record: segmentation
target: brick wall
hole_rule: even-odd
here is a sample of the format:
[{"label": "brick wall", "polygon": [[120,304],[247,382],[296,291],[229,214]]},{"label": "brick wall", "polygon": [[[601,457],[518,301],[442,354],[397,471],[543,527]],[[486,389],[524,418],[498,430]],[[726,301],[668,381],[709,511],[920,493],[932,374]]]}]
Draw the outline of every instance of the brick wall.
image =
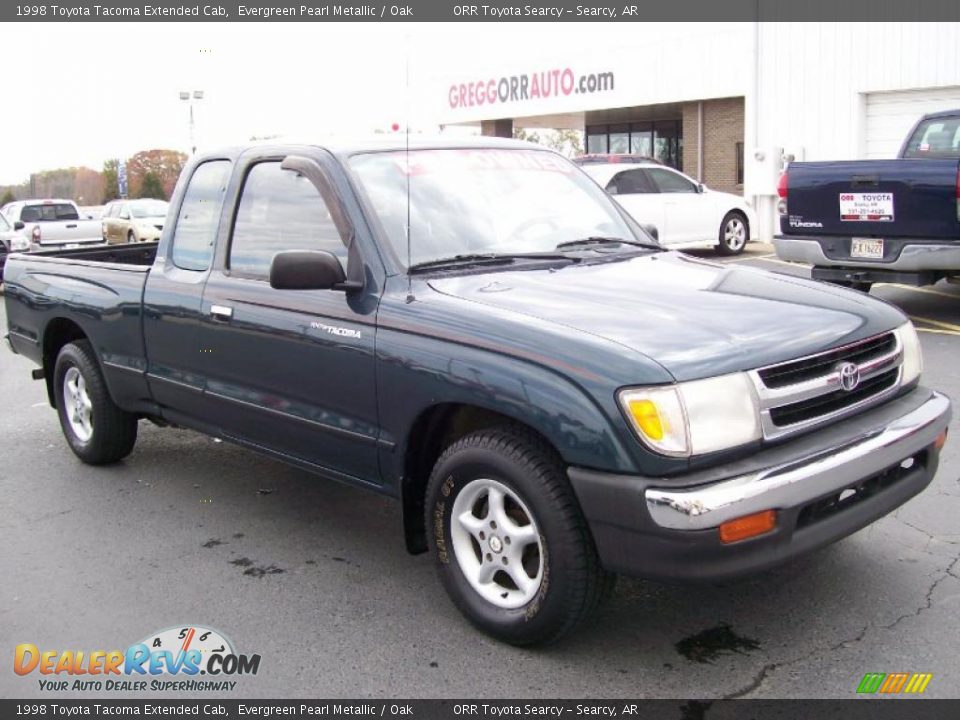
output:
[{"label": "brick wall", "polygon": [[[740,97],[703,101],[703,132],[704,150],[702,182],[713,189],[742,195],[743,186],[736,183],[737,160],[736,155],[737,143],[744,141],[744,100]],[[698,137],[698,116],[697,103],[693,102],[683,105],[683,167],[685,172],[693,177],[697,177]]]}]

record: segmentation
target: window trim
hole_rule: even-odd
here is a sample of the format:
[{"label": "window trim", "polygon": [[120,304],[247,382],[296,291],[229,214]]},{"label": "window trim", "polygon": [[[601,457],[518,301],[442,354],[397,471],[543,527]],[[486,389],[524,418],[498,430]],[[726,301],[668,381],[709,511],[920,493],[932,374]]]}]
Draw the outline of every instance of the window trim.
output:
[{"label": "window trim", "polygon": [[[182,191],[177,199],[176,211],[173,220],[169,246],[166,253],[166,257],[171,265],[178,271],[196,274],[209,273],[214,266],[216,255],[216,248],[218,243],[223,216],[223,211],[226,204],[231,178],[234,171],[234,161],[230,157],[216,156],[211,156],[200,161],[191,169],[189,178],[184,186]],[[180,226],[181,214],[194,177],[202,166],[217,162],[226,163],[227,171],[221,205],[216,215],[217,220],[213,230],[213,238],[212,251],[206,268],[202,269],[183,267],[177,264],[174,255],[177,243],[177,234]]]},{"label": "window trim", "polygon": [[[269,284],[269,270],[266,277],[248,272],[234,270],[230,264],[238,215],[244,195],[249,176],[257,166],[270,163],[277,164],[284,171],[297,173],[297,170],[283,167],[284,161],[290,157],[302,157],[293,153],[288,154],[264,156],[251,159],[243,169],[243,174],[236,193],[230,220],[229,229],[225,239],[225,248],[220,271],[224,276],[233,278],[260,282]],[[326,206],[338,235],[346,250],[345,274],[350,278],[349,271],[351,248],[353,241],[353,236],[349,239],[343,237],[343,232],[334,215],[342,210],[332,208],[330,202],[307,174],[299,172],[315,189],[319,198],[323,201]],[[303,158],[312,163],[316,162],[310,158]]]}]

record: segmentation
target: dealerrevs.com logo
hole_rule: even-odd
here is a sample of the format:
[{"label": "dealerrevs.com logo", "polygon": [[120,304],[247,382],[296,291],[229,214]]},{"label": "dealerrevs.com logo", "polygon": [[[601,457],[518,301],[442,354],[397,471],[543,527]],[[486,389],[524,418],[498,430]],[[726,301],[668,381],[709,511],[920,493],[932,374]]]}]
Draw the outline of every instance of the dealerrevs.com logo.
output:
[{"label": "dealerrevs.com logo", "polygon": [[452,109],[490,105],[563,96],[613,91],[615,87],[615,74],[611,71],[589,73],[577,75],[570,67],[551,69],[500,77],[482,78],[473,81],[453,84],[449,87],[448,102]]},{"label": "dealerrevs.com logo", "polygon": [[229,640],[218,631],[200,626],[182,626],[159,631],[130,646],[125,650],[94,651],[42,649],[30,642],[16,645],[14,656],[14,672],[21,676],[38,675],[39,689],[45,691],[197,691],[231,691],[238,682],[226,678],[241,675],[257,675],[262,656],[238,654]]}]

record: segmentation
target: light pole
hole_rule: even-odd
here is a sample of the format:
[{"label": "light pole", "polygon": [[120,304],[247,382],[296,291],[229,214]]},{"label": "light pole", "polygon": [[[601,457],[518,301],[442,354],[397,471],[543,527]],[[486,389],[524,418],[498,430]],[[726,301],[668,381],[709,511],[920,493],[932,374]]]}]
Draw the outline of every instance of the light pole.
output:
[{"label": "light pole", "polygon": [[188,102],[189,106],[189,121],[190,137],[191,153],[195,155],[196,147],[194,133],[195,122],[194,121],[194,110],[193,108],[194,100],[199,101],[203,99],[204,95],[204,91],[195,89],[192,93],[187,91],[179,91],[179,100]]}]

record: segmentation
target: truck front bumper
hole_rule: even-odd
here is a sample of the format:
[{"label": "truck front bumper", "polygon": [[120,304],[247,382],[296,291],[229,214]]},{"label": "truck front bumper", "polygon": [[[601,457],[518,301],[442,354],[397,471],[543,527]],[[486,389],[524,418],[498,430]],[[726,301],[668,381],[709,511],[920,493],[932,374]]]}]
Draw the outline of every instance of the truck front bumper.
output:
[{"label": "truck front bumper", "polygon": [[818,267],[847,268],[914,273],[932,272],[939,273],[960,272],[960,242],[936,242],[896,238],[885,239],[886,248],[883,259],[870,260],[850,257],[850,237],[793,237],[777,236],[773,240],[777,256],[784,260],[809,264]]},{"label": "truck front bumper", "polygon": [[[937,470],[939,455],[938,441],[945,432],[951,416],[950,402],[944,395],[921,388],[862,414],[787,443],[766,449],[748,458],[679,477],[663,478],[618,475],[571,467],[569,476],[591,528],[603,566],[614,572],[666,580],[721,580],[761,571],[845,537],[897,508],[928,485]],[[719,527],[724,522],[767,510],[776,510],[777,527],[762,536],[728,544],[720,542]]]}]

